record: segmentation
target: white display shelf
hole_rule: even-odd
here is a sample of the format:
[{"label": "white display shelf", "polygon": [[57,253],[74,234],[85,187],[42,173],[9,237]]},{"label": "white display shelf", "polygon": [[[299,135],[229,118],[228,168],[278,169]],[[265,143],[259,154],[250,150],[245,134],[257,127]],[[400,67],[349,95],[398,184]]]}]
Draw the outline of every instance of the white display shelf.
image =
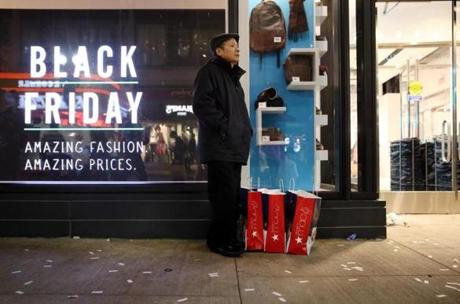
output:
[{"label": "white display shelf", "polygon": [[262,146],[268,146],[281,145],[285,145],[287,144],[283,141],[261,141],[257,143],[259,144],[257,145]]},{"label": "white display shelf", "polygon": [[263,140],[262,131],[262,120],[263,114],[281,114],[285,112],[286,112],[287,108],[285,107],[262,107],[258,106],[260,107],[256,110],[256,122],[257,126],[256,128],[257,144],[258,146],[262,146],[285,145],[285,141],[265,141]]},{"label": "white display shelf", "polygon": [[298,91],[303,90],[314,90],[316,86],[316,82],[312,81],[307,82],[303,81],[291,81],[291,82],[287,87],[288,90]]},{"label": "white display shelf", "polygon": [[316,49],[317,49],[320,56],[323,56],[328,50],[328,41],[326,40],[316,40]]},{"label": "white display shelf", "polygon": [[277,114],[282,113],[286,111],[286,107],[259,107],[257,110],[257,112]]},{"label": "white display shelf", "polygon": [[317,81],[311,81],[307,82],[303,81],[291,81],[291,82],[287,87],[288,90],[298,91],[301,90],[315,90],[316,86],[318,85],[320,89],[323,89],[328,86],[328,80],[327,75],[316,75]]},{"label": "white display shelf", "polygon": [[316,150],[316,161],[327,161],[328,159],[328,150]]},{"label": "white display shelf", "polygon": [[317,77],[318,81],[317,81],[320,88],[321,89],[323,89],[328,86],[328,79],[327,75],[318,75]]},{"label": "white display shelf", "polygon": [[320,26],[328,16],[328,11],[327,6],[321,5],[315,5],[316,24],[316,26]]},{"label": "white display shelf", "polygon": [[328,115],[324,115],[323,114],[319,115],[315,115],[315,124],[321,126],[327,126],[328,124]]},{"label": "white display shelf", "polygon": [[314,55],[316,52],[316,48],[291,48],[288,53],[288,57],[290,55],[310,55],[308,54]]}]

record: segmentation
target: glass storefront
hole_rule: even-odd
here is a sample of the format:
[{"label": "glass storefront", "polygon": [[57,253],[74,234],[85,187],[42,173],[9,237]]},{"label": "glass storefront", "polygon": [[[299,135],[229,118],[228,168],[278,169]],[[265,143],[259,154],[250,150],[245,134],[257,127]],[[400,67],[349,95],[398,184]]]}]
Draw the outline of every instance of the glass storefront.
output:
[{"label": "glass storefront", "polygon": [[389,2],[377,4],[377,34],[379,97],[380,141],[380,190],[385,191],[452,191],[452,102],[454,101],[452,93],[452,3],[448,1],[431,1],[429,2],[405,3]]}]

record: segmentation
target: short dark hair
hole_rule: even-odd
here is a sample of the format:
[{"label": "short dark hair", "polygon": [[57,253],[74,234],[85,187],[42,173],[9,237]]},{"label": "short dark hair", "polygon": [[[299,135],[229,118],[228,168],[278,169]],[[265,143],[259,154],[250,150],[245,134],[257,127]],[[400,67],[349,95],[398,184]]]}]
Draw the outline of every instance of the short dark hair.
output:
[{"label": "short dark hair", "polygon": [[222,48],[223,44],[227,41],[231,39],[235,39],[238,43],[239,39],[239,35],[235,33],[224,33],[216,36],[211,39],[210,44],[211,49],[214,55],[217,55],[216,49],[218,48]]}]

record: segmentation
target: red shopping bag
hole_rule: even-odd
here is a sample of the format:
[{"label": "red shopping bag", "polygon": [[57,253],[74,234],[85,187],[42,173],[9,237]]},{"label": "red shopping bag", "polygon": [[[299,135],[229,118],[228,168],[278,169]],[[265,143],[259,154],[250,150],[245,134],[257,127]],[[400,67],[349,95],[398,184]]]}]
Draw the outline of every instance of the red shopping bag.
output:
[{"label": "red shopping bag", "polygon": [[280,253],[284,253],[285,249],[285,243],[286,239],[285,232],[285,214],[284,210],[285,200],[285,193],[278,193],[274,194],[270,193],[268,196],[268,220],[264,252]]},{"label": "red shopping bag", "polygon": [[263,228],[263,220],[262,197],[262,193],[257,191],[249,191],[247,194],[247,209],[246,232],[246,251],[261,251],[264,249]]},{"label": "red shopping bag", "polygon": [[295,211],[288,239],[287,250],[288,253],[305,255],[309,255],[316,236],[316,226],[319,215],[319,212],[321,199],[315,195],[302,191],[295,191],[296,197]]}]

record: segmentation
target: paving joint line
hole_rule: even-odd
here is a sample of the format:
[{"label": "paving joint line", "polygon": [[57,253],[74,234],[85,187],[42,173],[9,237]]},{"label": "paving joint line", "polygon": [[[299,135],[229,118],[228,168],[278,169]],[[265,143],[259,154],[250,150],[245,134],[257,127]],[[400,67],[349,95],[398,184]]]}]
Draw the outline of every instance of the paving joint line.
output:
[{"label": "paving joint line", "polygon": [[237,264],[237,260],[238,259],[234,258],[235,269],[236,275],[237,285],[239,298],[240,300],[240,304],[243,304],[242,300],[241,289],[239,278],[238,268]]},{"label": "paving joint line", "polygon": [[458,271],[450,266],[446,265],[439,261],[434,259],[435,258],[430,258],[426,255],[422,253],[417,250],[410,247],[400,242],[393,239],[388,239],[386,240],[390,240],[407,249],[423,257],[451,270],[460,275],[460,271]]}]

